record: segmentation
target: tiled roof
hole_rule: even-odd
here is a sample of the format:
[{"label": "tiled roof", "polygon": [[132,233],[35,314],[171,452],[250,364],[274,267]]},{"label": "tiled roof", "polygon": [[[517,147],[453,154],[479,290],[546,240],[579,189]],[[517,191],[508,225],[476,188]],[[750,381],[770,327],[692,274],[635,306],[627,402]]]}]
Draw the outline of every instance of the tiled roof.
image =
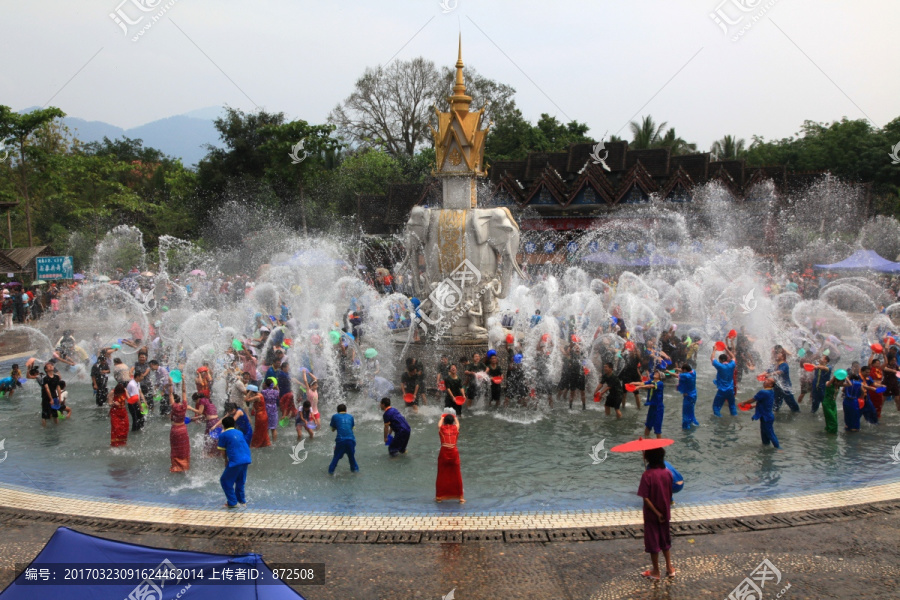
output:
[{"label": "tiled roof", "polygon": [[674,172],[681,166],[694,182],[699,182],[704,181],[708,178],[710,159],[710,155],[706,153],[675,156],[670,157],[670,170]]},{"label": "tiled roof", "polygon": [[712,179],[720,169],[720,168],[725,170],[731,178],[736,186],[741,187],[744,181],[744,160],[727,160],[725,161],[711,161],[709,167],[709,175]]},{"label": "tiled roof", "polygon": [[648,196],[657,191],[657,187],[650,174],[639,160],[634,165],[622,178],[614,201],[618,203],[633,186],[637,186],[645,192]]},{"label": "tiled roof", "polygon": [[492,163],[489,173],[491,181],[496,182],[500,180],[506,173],[510,173],[514,178],[521,180],[525,179],[525,174],[527,161],[496,161]]},{"label": "tiled roof", "polygon": [[539,193],[541,189],[546,189],[560,205],[565,205],[567,201],[566,186],[558,172],[552,167],[548,165],[533,183],[525,197],[524,203],[527,204],[531,202],[535,195]]},{"label": "tiled roof", "polygon": [[525,174],[525,178],[530,180],[536,178],[548,165],[552,167],[559,173],[565,173],[567,167],[569,156],[569,152],[561,152],[559,153],[530,153],[527,160],[527,164]]},{"label": "tiled roof", "polygon": [[667,177],[669,174],[669,163],[670,153],[668,148],[657,148],[655,149],[634,150],[627,152],[625,165],[626,169],[631,169],[636,163],[640,162],[647,171],[651,177]]},{"label": "tiled roof", "polygon": [[35,258],[39,256],[54,256],[54,253],[50,246],[44,246],[24,247],[20,248],[6,249],[0,251],[5,257],[15,264],[19,266],[19,271],[26,270],[31,270],[32,264]]}]

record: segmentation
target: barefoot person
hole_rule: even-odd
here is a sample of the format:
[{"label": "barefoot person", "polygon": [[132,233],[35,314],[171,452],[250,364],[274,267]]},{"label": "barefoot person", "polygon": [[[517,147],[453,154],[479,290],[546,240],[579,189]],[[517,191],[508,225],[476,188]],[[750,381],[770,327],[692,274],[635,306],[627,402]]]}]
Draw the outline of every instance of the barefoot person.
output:
[{"label": "barefoot person", "polygon": [[[459,433],[459,421],[454,412],[446,412],[442,417],[439,421],[439,436],[441,444],[438,460],[435,501],[439,503],[445,500],[458,500],[460,504],[465,502],[457,442]],[[454,409],[445,409],[445,411],[451,411]]]},{"label": "barefoot person", "polygon": [[644,460],[648,463],[648,467],[642,475],[637,495],[644,499],[643,507],[644,537],[645,551],[651,555],[652,569],[643,572],[641,576],[656,580],[660,580],[659,553],[662,552],[666,561],[667,577],[674,577],[677,572],[672,564],[671,555],[670,509],[673,487],[672,473],[665,466],[665,449],[659,448],[644,451]]},{"label": "barefoot person", "polygon": [[[380,406],[383,411],[384,431],[384,441],[386,445],[390,441],[388,448],[390,456],[395,457],[399,454],[405,454],[410,437],[411,429],[407,421],[396,408],[391,407],[391,402],[389,398],[385,397],[380,400]],[[389,438],[392,433],[393,437]]]},{"label": "barefoot person", "polygon": [[235,428],[235,420],[231,417],[225,417],[222,421],[223,430],[218,439],[218,447],[226,461],[226,466],[220,478],[220,483],[226,497],[226,508],[235,508],[238,503],[246,506],[245,485],[248,467],[252,462],[250,450],[243,433]]}]

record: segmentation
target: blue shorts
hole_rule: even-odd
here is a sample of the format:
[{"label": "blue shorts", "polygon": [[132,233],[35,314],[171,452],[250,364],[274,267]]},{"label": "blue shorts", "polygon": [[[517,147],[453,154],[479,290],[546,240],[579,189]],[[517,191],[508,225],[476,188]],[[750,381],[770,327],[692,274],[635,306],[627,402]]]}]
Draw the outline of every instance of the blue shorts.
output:
[{"label": "blue shorts", "polygon": [[652,430],[656,434],[661,434],[664,412],[664,406],[652,405],[648,407],[648,412],[645,424],[645,426],[648,430]]}]

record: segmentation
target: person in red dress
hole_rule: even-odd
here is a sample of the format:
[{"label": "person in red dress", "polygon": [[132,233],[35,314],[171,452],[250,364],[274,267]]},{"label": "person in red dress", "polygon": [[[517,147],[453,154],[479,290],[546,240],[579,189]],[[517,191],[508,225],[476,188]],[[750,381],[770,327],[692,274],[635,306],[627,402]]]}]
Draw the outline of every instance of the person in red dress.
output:
[{"label": "person in red dress", "polygon": [[444,414],[439,422],[439,435],[441,443],[441,447],[438,458],[435,502],[441,502],[448,499],[458,499],[460,504],[465,503],[457,441],[459,433],[459,422],[455,413]]},{"label": "person in red dress", "polygon": [[111,447],[125,446],[127,441],[129,426],[128,412],[126,408],[127,394],[125,384],[119,383],[110,393],[108,399],[111,428]]},{"label": "person in red dress", "polygon": [[660,580],[659,557],[660,551],[664,554],[667,570],[667,577],[674,577],[677,573],[672,563],[670,554],[671,542],[670,522],[671,518],[670,508],[672,496],[673,481],[671,472],[665,466],[665,450],[661,448],[644,451],[644,458],[649,465],[642,475],[637,495],[644,499],[643,506],[644,536],[645,551],[651,555],[652,569],[643,572],[641,576],[656,580]]},{"label": "person in red dress", "polygon": [[245,401],[250,409],[250,413],[255,419],[253,426],[253,433],[250,445],[251,448],[258,448],[270,446],[271,442],[268,431],[268,414],[265,401],[262,395],[260,394],[257,386],[251,384],[246,386],[246,396]]},{"label": "person in red dress", "polygon": [[184,401],[185,393],[185,382],[182,378],[181,396],[174,394],[174,386],[170,386],[169,391],[170,418],[172,423],[170,431],[170,472],[186,472],[190,467],[190,441],[185,420],[188,410],[199,417],[204,412],[189,405]]}]

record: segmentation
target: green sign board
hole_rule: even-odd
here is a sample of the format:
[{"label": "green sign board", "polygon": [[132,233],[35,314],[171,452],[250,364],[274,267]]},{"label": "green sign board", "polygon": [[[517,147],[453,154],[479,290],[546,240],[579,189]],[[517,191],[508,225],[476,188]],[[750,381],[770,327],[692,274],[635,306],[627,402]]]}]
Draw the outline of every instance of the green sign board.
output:
[{"label": "green sign board", "polygon": [[71,256],[57,256],[55,257],[40,257],[36,258],[36,278],[42,280],[65,279],[74,279],[73,262]]}]

